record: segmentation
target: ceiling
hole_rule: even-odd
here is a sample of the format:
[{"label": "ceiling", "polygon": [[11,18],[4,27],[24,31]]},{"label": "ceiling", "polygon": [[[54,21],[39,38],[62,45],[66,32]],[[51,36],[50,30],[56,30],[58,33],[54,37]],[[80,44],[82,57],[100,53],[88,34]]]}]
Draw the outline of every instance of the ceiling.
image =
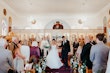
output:
[{"label": "ceiling", "polygon": [[20,14],[34,14],[49,13],[73,13],[71,14],[78,13],[95,13],[99,11],[103,8],[110,3],[110,0],[1,0],[10,7],[16,12]]}]

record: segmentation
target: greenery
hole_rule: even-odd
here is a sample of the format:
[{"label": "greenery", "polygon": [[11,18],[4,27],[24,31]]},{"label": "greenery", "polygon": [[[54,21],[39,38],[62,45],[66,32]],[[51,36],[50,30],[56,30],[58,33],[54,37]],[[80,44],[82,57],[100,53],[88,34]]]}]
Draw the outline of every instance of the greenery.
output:
[{"label": "greenery", "polygon": [[86,61],[81,65],[79,65],[79,62],[76,56],[73,56],[70,60],[71,68],[72,68],[74,72],[82,73],[86,73]]}]

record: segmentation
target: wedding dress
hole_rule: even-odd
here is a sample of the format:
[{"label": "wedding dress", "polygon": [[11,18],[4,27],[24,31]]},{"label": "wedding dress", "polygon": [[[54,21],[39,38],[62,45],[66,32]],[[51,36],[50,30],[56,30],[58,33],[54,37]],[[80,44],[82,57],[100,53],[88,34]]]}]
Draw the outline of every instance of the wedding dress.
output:
[{"label": "wedding dress", "polygon": [[47,54],[46,62],[47,60],[46,64],[49,68],[54,69],[58,69],[63,65],[59,57],[58,52],[56,45],[52,45],[51,48],[51,49],[48,55]]}]

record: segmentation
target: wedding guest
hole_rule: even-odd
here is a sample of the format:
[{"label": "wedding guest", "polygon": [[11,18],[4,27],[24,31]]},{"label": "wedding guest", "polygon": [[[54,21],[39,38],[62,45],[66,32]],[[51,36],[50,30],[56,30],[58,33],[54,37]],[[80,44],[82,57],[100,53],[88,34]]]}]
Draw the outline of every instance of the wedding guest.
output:
[{"label": "wedding guest", "polygon": [[13,63],[13,59],[11,51],[7,50],[6,47],[7,43],[5,39],[1,38],[0,39],[0,73],[8,73],[9,69],[13,69],[14,67]]},{"label": "wedding guest", "polygon": [[25,56],[23,56],[20,49],[22,49],[18,47],[18,45],[15,46],[17,47],[13,49],[14,57],[14,68],[18,71],[16,72],[20,73],[24,71],[24,64]]},{"label": "wedding guest", "polygon": [[85,44],[83,47],[81,54],[81,59],[82,63],[85,63],[88,68],[88,69],[92,69],[92,62],[90,60],[90,54],[91,46],[92,46],[90,42],[90,40],[88,36],[86,36],[84,40]]},{"label": "wedding guest", "polygon": [[96,40],[95,42],[92,35],[89,35],[90,41],[91,44],[94,45],[96,44]]},{"label": "wedding guest", "polygon": [[81,57],[82,56],[80,56],[82,51],[83,45],[84,47],[84,43],[85,42],[81,41],[79,42],[79,46],[76,52],[76,56],[78,59],[79,62]]},{"label": "wedding guest", "polygon": [[93,63],[93,65],[92,69],[93,73],[105,73],[107,65],[107,63],[109,52],[109,48],[103,43],[104,35],[103,33],[98,33],[96,36],[96,40],[97,44],[92,46],[90,54],[90,59]]},{"label": "wedding guest", "polygon": [[42,39],[40,46],[42,52],[43,52],[45,58],[48,54],[48,52],[50,48],[50,45],[46,37],[43,37],[43,41]]},{"label": "wedding guest", "polygon": [[73,54],[74,56],[76,52],[79,45],[79,43],[76,37],[73,43]]},{"label": "wedding guest", "polygon": [[30,47],[26,44],[28,43],[23,43],[23,45],[21,45],[21,49],[20,47],[21,53],[24,57],[25,55],[25,62],[27,63],[29,61],[30,55]]},{"label": "wedding guest", "polygon": [[107,40],[105,36],[104,35],[103,43],[106,44],[107,44]]},{"label": "wedding guest", "polygon": [[18,45],[19,48],[21,48],[22,44],[23,44],[21,40],[19,40],[17,45]]},{"label": "wedding guest", "polygon": [[14,46],[13,52],[14,58],[14,68],[18,71],[16,72],[20,73],[24,71],[24,64],[25,56],[22,54],[20,48],[21,50],[21,46],[20,42],[21,44],[21,40],[17,45],[15,43]]},{"label": "wedding guest", "polygon": [[34,41],[33,40],[32,45],[30,49],[30,57],[34,55],[37,59],[38,58],[40,57],[40,52],[37,41]]},{"label": "wedding guest", "polygon": [[18,48],[18,44],[17,46],[18,42],[18,38],[16,37],[12,37],[12,41],[9,45],[9,47],[10,45],[9,50],[13,51],[12,52],[14,58],[14,49]]}]

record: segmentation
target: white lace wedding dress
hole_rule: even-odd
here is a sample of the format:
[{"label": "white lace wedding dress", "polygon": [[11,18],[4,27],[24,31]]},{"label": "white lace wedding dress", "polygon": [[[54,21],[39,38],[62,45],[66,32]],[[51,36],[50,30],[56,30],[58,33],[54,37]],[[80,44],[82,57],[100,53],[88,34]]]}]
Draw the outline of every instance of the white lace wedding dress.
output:
[{"label": "white lace wedding dress", "polygon": [[46,64],[49,68],[54,69],[59,69],[63,64],[60,59],[58,53],[58,51],[56,45],[52,45],[51,48],[51,50],[50,50],[48,55],[47,56],[46,60],[47,60]]}]

